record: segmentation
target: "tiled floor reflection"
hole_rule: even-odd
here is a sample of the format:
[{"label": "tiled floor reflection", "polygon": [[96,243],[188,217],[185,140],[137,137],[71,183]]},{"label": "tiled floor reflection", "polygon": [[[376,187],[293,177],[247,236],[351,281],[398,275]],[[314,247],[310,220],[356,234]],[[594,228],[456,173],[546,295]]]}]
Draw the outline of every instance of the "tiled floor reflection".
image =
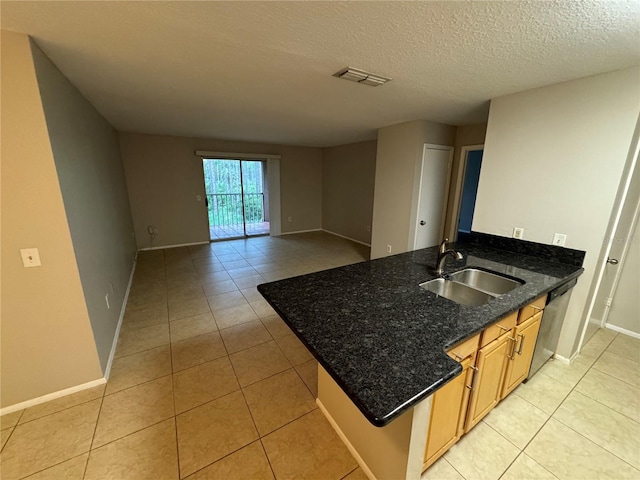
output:
[{"label": "tiled floor reflection", "polygon": [[[32,480],[221,479],[255,480],[272,479],[363,480],[367,478],[317,408],[317,363],[259,294],[254,285],[368,259],[368,249],[334,236],[317,232],[274,238],[262,237],[140,254],[108,385],[97,387],[0,418],[1,480],[28,478]],[[530,383],[520,387],[423,475],[430,479],[541,479],[640,478],[640,341],[608,331],[598,331],[572,366],[550,361]]]}]

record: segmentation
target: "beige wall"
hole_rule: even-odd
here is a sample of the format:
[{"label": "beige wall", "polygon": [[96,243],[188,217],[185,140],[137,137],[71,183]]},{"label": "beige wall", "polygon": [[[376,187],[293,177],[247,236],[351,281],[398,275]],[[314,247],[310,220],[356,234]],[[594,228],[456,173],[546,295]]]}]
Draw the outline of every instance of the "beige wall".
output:
[{"label": "beige wall", "polygon": [[[133,264],[133,259],[136,249],[130,210],[122,163],[120,156],[117,133],[44,54],[36,45],[32,43],[36,72],[50,140],[81,281],[94,337],[103,371],[106,369]],[[109,294],[109,309],[104,296]]]},{"label": "beige wall", "polygon": [[452,167],[450,187],[449,192],[446,210],[445,227],[445,234],[449,239],[454,240],[457,236],[457,229],[459,204],[464,172],[461,168],[461,151],[463,146],[479,145],[484,143],[487,125],[485,122],[480,124],[461,126],[457,127],[456,131],[454,155]]},{"label": "beige wall", "polygon": [[[1,39],[1,94],[2,98],[1,155],[2,160],[1,201],[2,228],[1,237],[2,288],[1,335],[1,394],[0,405],[4,407],[100,378],[102,374],[88,316],[68,225],[39,93],[29,40],[27,36],[3,31]],[[24,268],[21,261],[20,248],[39,248],[42,267]]]},{"label": "beige wall", "polygon": [[426,121],[412,121],[379,129],[378,134],[371,250],[371,259],[387,256],[386,245],[392,245],[392,254],[404,252],[410,248],[410,233],[415,226],[418,202],[417,194],[420,180],[420,169],[425,143],[453,146],[455,137],[455,127]]},{"label": "beige wall", "polygon": [[273,154],[281,154],[280,169],[282,233],[322,228],[322,151],[318,148],[288,146],[206,139],[119,132],[119,139],[125,170],[138,248],[146,248],[150,246],[147,226],[152,225],[158,229],[159,233],[152,246],[160,246],[209,241],[206,207],[204,202],[195,200],[197,195],[204,196],[204,183],[201,159],[193,153],[197,150]]},{"label": "beige wall", "polygon": [[524,227],[524,239],[550,244],[555,232],[567,234],[567,247],[586,251],[585,271],[573,293],[558,350],[559,354],[567,357],[571,355],[574,340],[578,334],[596,264],[606,233],[608,223],[640,108],[639,70],[635,68],[614,72],[537,89],[495,99],[491,103],[482,168],[473,225],[473,230],[510,237],[514,226]]},{"label": "beige wall", "polygon": [[367,244],[371,243],[371,228],[373,212],[373,202],[375,178],[377,141],[368,141],[326,148],[323,149],[322,177],[322,228],[327,230]]}]

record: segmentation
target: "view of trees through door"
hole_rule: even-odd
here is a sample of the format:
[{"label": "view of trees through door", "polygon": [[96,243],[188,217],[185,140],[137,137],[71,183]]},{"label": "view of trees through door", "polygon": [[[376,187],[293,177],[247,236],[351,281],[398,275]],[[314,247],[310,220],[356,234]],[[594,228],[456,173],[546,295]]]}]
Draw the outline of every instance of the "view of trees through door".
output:
[{"label": "view of trees through door", "polygon": [[268,197],[266,178],[266,162],[260,161],[217,159],[203,159],[203,164],[210,236],[211,240],[216,240],[261,235],[269,234]]}]

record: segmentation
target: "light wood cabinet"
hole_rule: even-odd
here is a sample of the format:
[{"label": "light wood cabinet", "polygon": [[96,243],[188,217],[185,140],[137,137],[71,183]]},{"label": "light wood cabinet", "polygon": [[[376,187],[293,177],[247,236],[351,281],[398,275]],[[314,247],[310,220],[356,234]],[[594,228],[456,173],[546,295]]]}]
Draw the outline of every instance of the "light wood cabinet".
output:
[{"label": "light wood cabinet", "polygon": [[472,375],[471,367],[474,365],[479,341],[479,334],[447,352],[449,356],[460,362],[463,370],[459,375],[448,383],[434,394],[431,413],[423,466],[423,471],[433,463],[457,441],[463,433],[463,427],[468,403],[470,382]]},{"label": "light wood cabinet", "polygon": [[507,365],[501,399],[506,397],[510,393],[528,376],[538,334],[542,315],[542,310],[538,313],[526,320],[515,328],[514,333],[514,340],[511,352],[508,355]]},{"label": "light wood cabinet", "polygon": [[530,304],[487,327],[479,334],[463,342],[447,352],[450,357],[461,363],[463,372],[436,392],[433,396],[429,426],[422,470],[424,471],[490,412],[499,402],[516,388],[528,375],[546,299],[546,294]]},{"label": "light wood cabinet", "polygon": [[465,425],[465,433],[475,426],[499,401],[501,393],[506,363],[506,354],[512,337],[505,334],[481,348],[478,352],[469,405]]}]

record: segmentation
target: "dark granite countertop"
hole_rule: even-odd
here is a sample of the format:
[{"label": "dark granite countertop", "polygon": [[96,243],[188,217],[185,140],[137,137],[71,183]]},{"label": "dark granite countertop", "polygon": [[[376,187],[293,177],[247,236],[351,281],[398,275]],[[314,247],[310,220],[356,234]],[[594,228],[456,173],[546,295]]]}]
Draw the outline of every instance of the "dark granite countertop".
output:
[{"label": "dark granite countertop", "polygon": [[445,355],[446,350],[561,284],[582,274],[582,257],[569,263],[560,263],[556,255],[540,250],[536,256],[496,248],[496,243],[483,242],[475,240],[452,244],[465,257],[461,260],[446,259],[445,272],[450,273],[466,267],[480,267],[522,280],[524,284],[484,305],[475,307],[460,305],[420,288],[419,284],[436,277],[432,270],[437,257],[437,246],[260,285],[258,289],[261,293],[372,424],[383,426],[448,382],[461,372],[461,365]]}]

